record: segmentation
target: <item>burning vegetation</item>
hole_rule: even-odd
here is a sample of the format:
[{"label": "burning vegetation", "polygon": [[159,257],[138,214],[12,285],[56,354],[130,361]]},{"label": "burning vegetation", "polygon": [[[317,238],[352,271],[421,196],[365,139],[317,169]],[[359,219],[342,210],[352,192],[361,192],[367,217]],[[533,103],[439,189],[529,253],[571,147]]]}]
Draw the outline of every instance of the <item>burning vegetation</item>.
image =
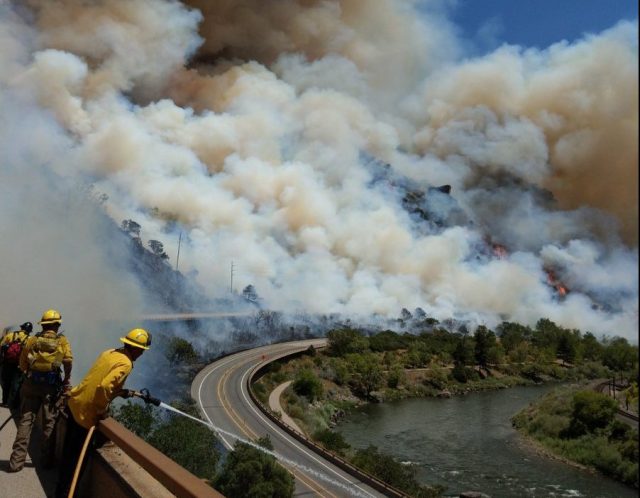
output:
[{"label": "burning vegetation", "polygon": [[[228,298],[229,267],[234,264],[237,289],[256,288],[263,308],[289,313],[338,314],[361,321],[370,316],[393,316],[401,308],[423,308],[429,316],[495,326],[505,318],[531,324],[544,315],[563,325],[634,337],[638,328],[637,175],[638,82],[637,24],[623,22],[600,34],[538,50],[505,45],[485,55],[469,55],[446,18],[448,12],[431,5],[390,0],[263,3],[258,0],[223,2],[150,0],[143,2],[108,0],[96,2],[30,0],[6,2],[0,11],[0,97],[6,119],[0,122],[0,145],[5,153],[3,180],[9,194],[0,198],[3,228],[9,239],[30,235],[23,252],[3,250],[8,275],[1,279],[5,294],[25,302],[23,313],[46,300],[52,289],[31,289],[45,269],[53,282],[70,281],[59,307],[93,318],[87,302],[78,307],[73,288],[90,297],[92,288],[105,289],[106,316],[138,316],[146,301],[130,272],[115,273],[105,263],[114,251],[109,229],[78,203],[70,203],[71,194],[91,185],[91,194],[111,219],[132,221],[140,226],[139,242],[166,263],[176,261],[180,243],[180,271],[197,282],[207,301]],[[45,243],[56,247],[45,256],[36,252]],[[72,229],[73,237],[59,242],[63,229]],[[168,285],[182,286],[182,278],[174,274]]]}]

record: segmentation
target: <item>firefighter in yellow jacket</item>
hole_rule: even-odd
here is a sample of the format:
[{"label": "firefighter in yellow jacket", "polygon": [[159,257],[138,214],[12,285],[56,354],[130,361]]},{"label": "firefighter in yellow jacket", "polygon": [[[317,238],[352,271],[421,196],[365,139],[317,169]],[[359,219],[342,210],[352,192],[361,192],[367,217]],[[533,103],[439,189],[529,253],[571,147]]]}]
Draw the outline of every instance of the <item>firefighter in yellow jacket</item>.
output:
[{"label": "firefighter in yellow jacket", "polygon": [[0,341],[0,358],[1,372],[0,376],[2,389],[2,406],[12,408],[19,408],[20,404],[19,390],[22,375],[19,368],[19,362],[21,353],[33,328],[31,322],[25,322],[16,330],[7,332]]},{"label": "firefighter in yellow jacket", "polygon": [[[42,331],[28,338],[20,355],[19,366],[25,376],[20,392],[21,401],[20,418],[17,427],[17,432],[9,462],[9,472],[17,472],[23,469],[34,421],[38,412],[42,408],[43,420],[41,450],[45,467],[49,467],[53,464],[54,442],[51,438],[59,411],[59,401],[62,391],[68,387],[71,372],[73,356],[69,342],[63,334],[58,332],[63,319],[58,311],[51,309],[44,312],[39,323],[42,327]],[[65,377],[61,377],[61,367]]]},{"label": "firefighter in yellow jacket", "polygon": [[117,396],[128,397],[132,394],[123,388],[125,380],[133,368],[133,363],[151,344],[151,334],[140,328],[135,328],[119,340],[124,343],[124,347],[119,349],[110,349],[102,353],[97,359],[81,383],[73,388],[69,394],[66,412],[67,420],[67,428],[55,497],[67,497],[77,462],[84,442],[91,427],[96,425],[100,419],[106,416],[111,401]]}]

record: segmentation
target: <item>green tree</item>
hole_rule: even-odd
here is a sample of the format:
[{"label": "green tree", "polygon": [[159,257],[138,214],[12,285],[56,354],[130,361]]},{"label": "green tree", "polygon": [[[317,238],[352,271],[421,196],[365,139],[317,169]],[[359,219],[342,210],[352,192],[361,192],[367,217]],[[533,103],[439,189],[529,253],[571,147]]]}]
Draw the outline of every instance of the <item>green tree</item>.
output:
[{"label": "green tree", "polygon": [[602,359],[603,346],[591,332],[586,332],[582,338],[582,342],[581,346],[583,359],[587,360],[594,361]]},{"label": "green tree", "polygon": [[464,338],[459,339],[455,349],[452,354],[452,357],[456,366],[463,366],[471,364],[473,360],[473,353],[470,347],[468,346],[469,342]]},{"label": "green tree", "polygon": [[359,331],[352,329],[331,330],[327,335],[328,341],[328,351],[331,356],[344,356],[353,353],[362,353],[368,349],[368,340]]},{"label": "green tree", "polygon": [[[219,453],[216,447],[218,443],[214,433],[210,429],[183,416],[170,414],[167,419],[154,430],[148,438],[148,442],[173,460],[197,476],[203,478],[210,479],[214,478],[219,457]],[[185,404],[176,404],[175,407],[198,418],[198,413],[194,406]]]},{"label": "green tree", "polygon": [[617,403],[614,399],[600,393],[593,391],[579,391],[573,395],[572,404],[572,412],[569,433],[574,437],[606,427],[613,421],[616,413]]},{"label": "green tree", "polygon": [[303,369],[298,372],[292,385],[294,392],[300,396],[303,396],[307,398],[312,402],[316,399],[321,397],[323,393],[323,388],[321,380],[316,376],[314,372],[308,369]]},{"label": "green tree", "polygon": [[563,364],[568,363],[572,363],[576,359],[581,338],[578,331],[574,331],[562,330],[559,335],[557,345],[557,356],[562,360]]},{"label": "green tree", "polygon": [[191,343],[184,339],[179,337],[172,337],[167,344],[165,351],[165,357],[173,364],[179,364],[183,363],[190,364],[197,362],[199,360],[199,356],[193,347]]},{"label": "green tree", "polygon": [[474,352],[474,356],[477,364],[481,367],[486,369],[488,364],[489,354],[490,349],[495,346],[495,334],[484,326],[480,325],[476,330],[474,336],[475,343]]},{"label": "green tree", "polygon": [[527,342],[521,342],[508,354],[509,358],[512,362],[519,363],[524,363],[528,358],[530,346]]},{"label": "green tree", "polygon": [[615,337],[606,343],[603,355],[603,364],[616,371],[626,371],[635,368],[638,363],[638,347],[630,345],[626,339],[619,337]]},{"label": "green tree", "polygon": [[551,354],[555,357],[557,350],[558,340],[561,333],[561,328],[557,326],[554,322],[546,318],[541,318],[536,324],[535,330],[533,334],[533,344],[539,349],[546,349],[550,350]]},{"label": "green tree", "polygon": [[382,385],[383,375],[382,367],[375,355],[370,354],[355,354],[347,356],[347,361],[350,367],[351,373],[351,378],[350,383],[357,394],[369,398],[372,392],[376,390]]},{"label": "green tree", "polygon": [[499,365],[503,363],[505,354],[504,355],[504,350],[501,344],[495,344],[489,348],[487,356],[488,363],[494,365]]},{"label": "green tree", "polygon": [[136,403],[129,400],[113,409],[113,417],[128,429],[140,437],[146,440],[153,430],[155,425],[155,419],[153,405]]},{"label": "green tree", "polygon": [[522,324],[510,322],[502,322],[497,328],[497,334],[506,353],[508,354],[514,350],[531,336],[532,332],[530,328]]},{"label": "green tree", "polygon": [[372,351],[380,352],[387,351],[392,351],[404,348],[405,344],[400,335],[395,332],[387,330],[369,337],[369,346]]},{"label": "green tree", "polygon": [[245,443],[237,442],[233,451],[228,455],[220,472],[214,482],[214,487],[227,498],[288,498],[294,495],[294,480],[292,475],[277,463],[274,457],[260,450]]},{"label": "green tree", "polygon": [[405,363],[407,367],[412,368],[421,368],[425,366],[429,363],[431,356],[428,350],[427,345],[423,342],[414,342],[409,348],[406,355]]}]

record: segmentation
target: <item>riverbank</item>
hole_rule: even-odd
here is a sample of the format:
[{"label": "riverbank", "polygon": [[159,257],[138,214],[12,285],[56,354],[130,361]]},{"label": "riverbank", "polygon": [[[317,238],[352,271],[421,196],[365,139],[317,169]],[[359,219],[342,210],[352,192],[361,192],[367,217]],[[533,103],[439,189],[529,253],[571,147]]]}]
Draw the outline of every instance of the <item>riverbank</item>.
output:
[{"label": "riverbank", "polygon": [[512,417],[512,424],[536,451],[548,458],[552,458],[611,477],[637,489],[638,485],[638,431],[627,424],[616,419],[617,402],[599,393],[594,392],[587,384],[566,386],[557,389],[531,404]]},{"label": "riverbank", "polygon": [[314,351],[295,359],[272,364],[270,371],[254,385],[254,390],[263,403],[267,405],[268,395],[279,385],[290,380],[292,384],[282,394],[281,400],[284,410],[302,429],[311,438],[318,432],[332,427],[350,411],[369,403],[384,403],[416,398],[442,398],[467,395],[474,392],[489,391],[569,381],[604,377],[609,373],[602,365],[590,363],[577,366],[567,366],[554,361],[543,364],[524,363],[495,365],[484,369],[468,366],[462,367],[433,358],[427,367],[417,368],[400,368],[401,351],[391,359],[389,353],[371,353],[365,358],[336,358],[322,352]]},{"label": "riverbank", "polygon": [[472,393],[447,399],[435,398],[409,399],[397,402],[364,405],[354,411],[333,429],[356,449],[375,444],[381,451],[393,454],[398,460],[414,467],[420,482],[447,487],[444,496],[451,497],[468,490],[480,491],[494,498],[511,498],[517,496],[536,498],[565,496],[632,498],[638,495],[635,490],[614,480],[538,454],[511,425],[510,417],[556,387],[551,385],[539,385]]}]

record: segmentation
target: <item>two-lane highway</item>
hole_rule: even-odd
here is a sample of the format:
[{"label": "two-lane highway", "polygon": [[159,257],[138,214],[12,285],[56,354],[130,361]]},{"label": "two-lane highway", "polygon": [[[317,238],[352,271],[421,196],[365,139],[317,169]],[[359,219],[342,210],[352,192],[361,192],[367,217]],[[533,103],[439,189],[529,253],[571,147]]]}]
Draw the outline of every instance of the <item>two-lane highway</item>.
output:
[{"label": "two-lane highway", "polygon": [[[247,391],[247,380],[253,369],[260,364],[291,353],[307,349],[311,345],[317,347],[325,344],[325,339],[310,340],[270,345],[234,354],[221,359],[203,369],[195,378],[191,388],[191,394],[198,404],[206,419],[216,427],[245,439],[254,440],[267,434],[271,437],[275,452],[282,457],[279,462],[294,475],[296,480],[295,496],[346,497],[350,496],[371,497],[385,496],[328,462],[282,430],[261,412],[252,402]],[[235,442],[235,438],[225,434],[220,434],[223,444],[230,449]]]}]

